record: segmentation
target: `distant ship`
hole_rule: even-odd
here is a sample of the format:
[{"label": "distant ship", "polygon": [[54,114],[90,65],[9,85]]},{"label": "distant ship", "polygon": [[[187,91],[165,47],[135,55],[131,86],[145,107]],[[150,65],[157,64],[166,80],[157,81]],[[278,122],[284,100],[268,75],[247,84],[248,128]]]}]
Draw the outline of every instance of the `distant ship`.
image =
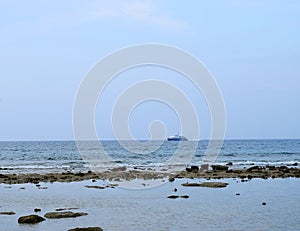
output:
[{"label": "distant ship", "polygon": [[188,141],[188,139],[184,136],[175,135],[173,136],[167,137],[167,140],[170,141]]}]

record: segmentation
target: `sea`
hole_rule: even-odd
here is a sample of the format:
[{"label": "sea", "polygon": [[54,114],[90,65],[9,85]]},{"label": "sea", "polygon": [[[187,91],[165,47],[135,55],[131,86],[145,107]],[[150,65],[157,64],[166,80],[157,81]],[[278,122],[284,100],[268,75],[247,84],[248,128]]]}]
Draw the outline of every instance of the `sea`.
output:
[{"label": "sea", "polygon": [[[250,230],[279,231],[284,230],[295,231],[299,230],[300,202],[300,178],[254,179],[245,182],[237,178],[216,180],[202,179],[177,179],[173,182],[157,179],[162,182],[159,186],[142,189],[137,189],[120,187],[100,189],[87,188],[86,185],[102,186],[111,183],[100,180],[95,181],[89,180],[78,182],[41,182],[41,189],[34,184],[0,184],[0,213],[6,211],[12,211],[17,214],[10,216],[0,214],[0,231],[37,231],[68,230],[72,228],[98,226],[106,230],[144,230],[179,230],[233,231]],[[135,142],[131,141],[121,142],[114,141],[84,142],[78,145],[75,141],[19,142],[0,142],[0,174],[4,172],[38,172],[86,171],[92,164],[106,166],[109,160],[117,166],[153,168],[166,168],[169,160],[175,155],[184,160],[189,160],[189,164],[201,165],[208,146],[209,140],[202,140],[198,142],[190,141],[181,144],[177,142],[156,141],[150,142],[145,141]],[[244,168],[253,165],[291,165],[300,161],[300,140],[225,140],[214,163],[223,164],[232,162],[234,167]],[[65,219],[49,219],[34,225],[17,224],[18,217],[33,214],[35,208],[40,208],[42,212],[36,213],[41,216],[48,212],[52,212],[59,208],[75,208],[74,212],[87,212],[87,216]],[[183,187],[182,183],[191,182],[221,181],[229,183],[226,188]],[[168,199],[170,195],[188,195],[189,198]],[[148,181],[141,180],[142,185],[146,185]],[[96,148],[101,144],[102,149]]]},{"label": "sea", "polygon": [[[184,165],[201,165],[208,148],[209,140],[202,140],[198,141],[184,141],[180,142],[168,141],[124,141],[120,142],[116,141],[84,141],[80,144],[74,141],[4,141],[0,142],[0,172],[32,173],[30,172],[40,173],[70,171],[85,171],[96,166],[104,168],[110,166],[124,166],[128,168],[137,168],[153,169],[158,168],[162,169],[167,167],[170,159],[176,155]],[[213,161],[216,164],[225,164],[232,161],[234,168],[244,168],[254,165],[292,165],[300,162],[300,139],[268,139],[264,140],[225,140],[220,147],[219,153]]]}]

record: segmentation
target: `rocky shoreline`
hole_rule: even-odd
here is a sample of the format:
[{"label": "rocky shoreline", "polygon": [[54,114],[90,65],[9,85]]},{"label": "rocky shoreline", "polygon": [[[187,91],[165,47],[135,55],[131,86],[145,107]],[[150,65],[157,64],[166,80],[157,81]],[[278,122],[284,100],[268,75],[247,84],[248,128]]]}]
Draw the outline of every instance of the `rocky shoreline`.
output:
[{"label": "rocky shoreline", "polygon": [[254,166],[244,169],[237,169],[233,168],[231,162],[227,165],[213,165],[207,170],[203,171],[197,166],[193,166],[189,167],[184,171],[179,172],[175,174],[164,171],[142,170],[129,170],[125,168],[119,169],[113,169],[108,171],[97,173],[89,171],[87,172],[69,172],[40,174],[36,173],[28,174],[22,174],[8,173],[0,174],[0,183],[7,184],[17,184],[32,183],[40,187],[39,182],[75,182],[87,180],[106,180],[118,182],[119,181],[128,181],[136,179],[150,180],[161,179],[169,179],[169,181],[173,181],[177,178],[186,178],[190,179],[197,178],[211,179],[234,178],[246,179],[259,178],[265,179],[272,178],[287,178],[291,177],[296,178],[300,178],[300,168],[296,164],[293,166]]}]

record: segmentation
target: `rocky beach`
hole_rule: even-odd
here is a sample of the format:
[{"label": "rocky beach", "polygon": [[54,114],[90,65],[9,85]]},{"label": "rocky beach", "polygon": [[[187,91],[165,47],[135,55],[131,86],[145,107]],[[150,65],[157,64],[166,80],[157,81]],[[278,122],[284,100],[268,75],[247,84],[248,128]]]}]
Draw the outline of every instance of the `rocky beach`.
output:
[{"label": "rocky beach", "polygon": [[[272,178],[300,178],[300,169],[297,162],[288,166],[254,166],[243,169],[237,169],[233,167],[231,162],[226,165],[212,165],[211,170],[203,171],[201,170],[201,166],[195,166],[187,167],[185,171],[181,171],[175,174],[173,173],[168,173],[168,169],[158,170],[156,171],[136,168],[134,169],[128,169],[125,167],[121,167],[102,172],[94,172],[90,171],[86,172],[69,172],[40,174],[36,173],[26,174],[9,173],[9,169],[0,169],[0,183],[9,184],[13,184],[32,183],[37,185],[41,182],[74,182],[86,180],[105,180],[117,182],[124,181],[128,181],[136,179],[148,180],[167,179],[171,182],[177,178],[196,178],[211,179],[234,178],[246,179],[259,178],[265,179]],[[1,173],[1,170],[8,172],[8,173]]]},{"label": "rocky beach", "polygon": [[[176,174],[165,171],[154,171],[135,169],[118,168],[100,173],[86,172],[71,172],[40,174],[20,174],[0,173],[0,221],[5,230],[101,230],[141,230],[156,229],[153,221],[161,217],[165,217],[158,226],[163,229],[183,230],[190,227],[193,231],[202,225],[206,230],[251,229],[252,223],[245,222],[228,221],[228,215],[235,216],[245,219],[239,212],[249,216],[249,209],[258,212],[263,216],[266,211],[263,207],[268,207],[268,212],[274,213],[277,208],[274,204],[279,203],[281,208],[291,209],[290,202],[300,200],[296,194],[298,188],[295,183],[299,183],[300,170],[296,163],[291,166],[255,166],[245,169],[235,169],[232,163],[226,165],[214,165],[207,171],[202,171],[200,166],[191,166]],[[284,227],[295,230],[298,223],[293,222],[284,226],[273,221],[272,226],[266,224],[259,226],[265,230],[280,230]],[[135,190],[122,187],[122,182],[132,181],[139,180],[140,187],[148,190]],[[122,227],[104,216],[115,218],[128,209],[135,215],[122,215]],[[161,186],[153,187],[147,187],[149,181],[159,181]],[[175,222],[177,215],[177,209],[184,216]],[[271,195],[269,192],[275,187],[277,191]],[[281,199],[276,202],[277,198],[285,196],[284,203]],[[217,216],[221,219],[220,223],[216,222]],[[220,211],[226,207],[226,214]],[[276,216],[282,217],[282,213],[278,212]],[[168,213],[160,213],[168,208]],[[299,209],[295,208],[295,212],[299,214]],[[212,204],[219,202],[218,206]],[[217,211],[215,217],[213,211]]]}]

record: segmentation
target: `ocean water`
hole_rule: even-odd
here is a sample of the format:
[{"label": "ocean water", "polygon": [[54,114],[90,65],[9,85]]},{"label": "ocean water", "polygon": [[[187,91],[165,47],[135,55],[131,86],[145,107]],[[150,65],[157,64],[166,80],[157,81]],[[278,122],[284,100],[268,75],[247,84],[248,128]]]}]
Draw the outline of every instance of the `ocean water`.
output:
[{"label": "ocean water", "polygon": [[[247,182],[242,182],[238,179],[225,179],[219,180],[230,184],[225,188],[182,187],[183,182],[201,182],[207,179],[176,179],[173,183],[159,179],[159,186],[142,189],[124,188],[125,187],[107,188],[102,190],[86,188],[85,185],[102,185],[110,183],[102,180],[65,183],[39,183],[48,189],[39,189],[33,184],[18,184],[12,185],[0,184],[0,211],[13,211],[17,214],[10,216],[0,215],[0,231],[8,231],[67,230],[77,227],[99,226],[106,230],[224,230],[263,230],[276,231],[285,230],[294,231],[299,230],[300,198],[300,178],[287,178],[283,179],[253,179]],[[69,141],[51,142],[0,142],[0,173],[11,172],[48,172],[70,170],[80,171],[87,170],[89,165],[85,161],[87,156],[91,156],[90,160],[94,160],[96,165],[107,165],[106,160],[97,159],[98,153],[94,142],[86,142],[82,145],[80,154],[75,142]],[[252,164],[262,164],[287,165],[300,162],[300,140],[226,140],[216,161],[218,163],[233,162],[236,167],[246,167]],[[126,145],[131,151],[125,149],[116,141],[102,141],[105,153],[110,156],[117,165],[130,167],[141,166],[154,168],[165,164],[178,149],[179,142],[163,142],[162,146],[158,146],[160,141],[136,143],[128,141]],[[87,216],[68,219],[50,219],[35,225],[21,225],[17,223],[18,217],[25,215],[34,214],[33,208],[42,208],[41,216],[58,208],[78,207],[79,209],[73,211],[88,212]],[[192,153],[193,157],[189,164],[200,164],[207,147],[208,141],[201,141],[196,143],[197,149],[193,150],[195,143],[191,142],[185,142],[183,152],[178,154],[183,158]],[[173,194],[180,195],[189,195],[188,199],[170,199],[166,197]],[[140,180],[141,185],[149,181]],[[266,201],[266,205],[261,204]],[[175,187],[178,191],[174,192]]]},{"label": "ocean water", "polygon": [[[126,230],[172,230],[239,231],[243,230],[268,231],[279,231],[283,230],[294,231],[299,230],[300,202],[299,196],[300,190],[299,185],[300,179],[296,178],[287,179],[253,179],[249,182],[243,183],[235,179],[224,179],[229,185],[225,188],[214,188],[184,187],[180,185],[187,179],[172,181],[157,187],[145,190],[131,190],[118,187],[114,189],[110,188],[102,190],[85,188],[84,185],[102,185],[100,181],[93,183],[89,181],[69,183],[41,183],[49,189],[40,191],[34,184],[11,185],[8,189],[7,185],[0,184],[0,211],[14,211],[17,215],[9,216],[0,215],[0,231],[51,231],[55,230],[64,231],[77,227],[99,226],[106,230],[115,231]],[[20,216],[32,214],[35,207],[42,209],[41,216],[58,208],[79,207],[73,212],[88,212],[87,216],[65,219],[48,219],[41,223],[33,225],[20,225],[16,222]],[[170,199],[166,197],[173,194],[182,195],[189,195],[188,199]],[[175,193],[172,191],[175,187],[179,190]],[[203,180],[188,180],[191,181],[204,181]],[[21,186],[26,189],[20,190]],[[267,205],[262,205],[263,201]],[[240,195],[236,195],[237,191]]]},{"label": "ocean water", "polygon": [[[125,141],[121,144],[116,141],[101,141],[102,151],[97,150],[98,142],[83,142],[84,145],[80,145],[80,153],[74,141],[48,141],[22,142],[18,141],[14,142],[0,142],[0,172],[60,172],[65,170],[78,171],[83,171],[88,170],[90,166],[100,166],[105,167],[113,163],[116,166],[154,168],[158,167],[162,168],[167,167],[168,162],[175,152],[179,152],[178,157],[183,159],[186,164],[195,165],[200,165],[208,145],[208,140],[180,142],[182,146],[179,150],[179,142],[157,141],[148,142],[144,141],[137,142]],[[236,168],[248,167],[250,165],[288,165],[300,162],[300,140],[296,139],[283,139],[281,140],[225,140],[220,152],[215,162],[221,164],[232,162]],[[99,153],[107,155],[112,163],[109,163],[100,156]],[[186,156],[193,157],[190,159]]]}]

